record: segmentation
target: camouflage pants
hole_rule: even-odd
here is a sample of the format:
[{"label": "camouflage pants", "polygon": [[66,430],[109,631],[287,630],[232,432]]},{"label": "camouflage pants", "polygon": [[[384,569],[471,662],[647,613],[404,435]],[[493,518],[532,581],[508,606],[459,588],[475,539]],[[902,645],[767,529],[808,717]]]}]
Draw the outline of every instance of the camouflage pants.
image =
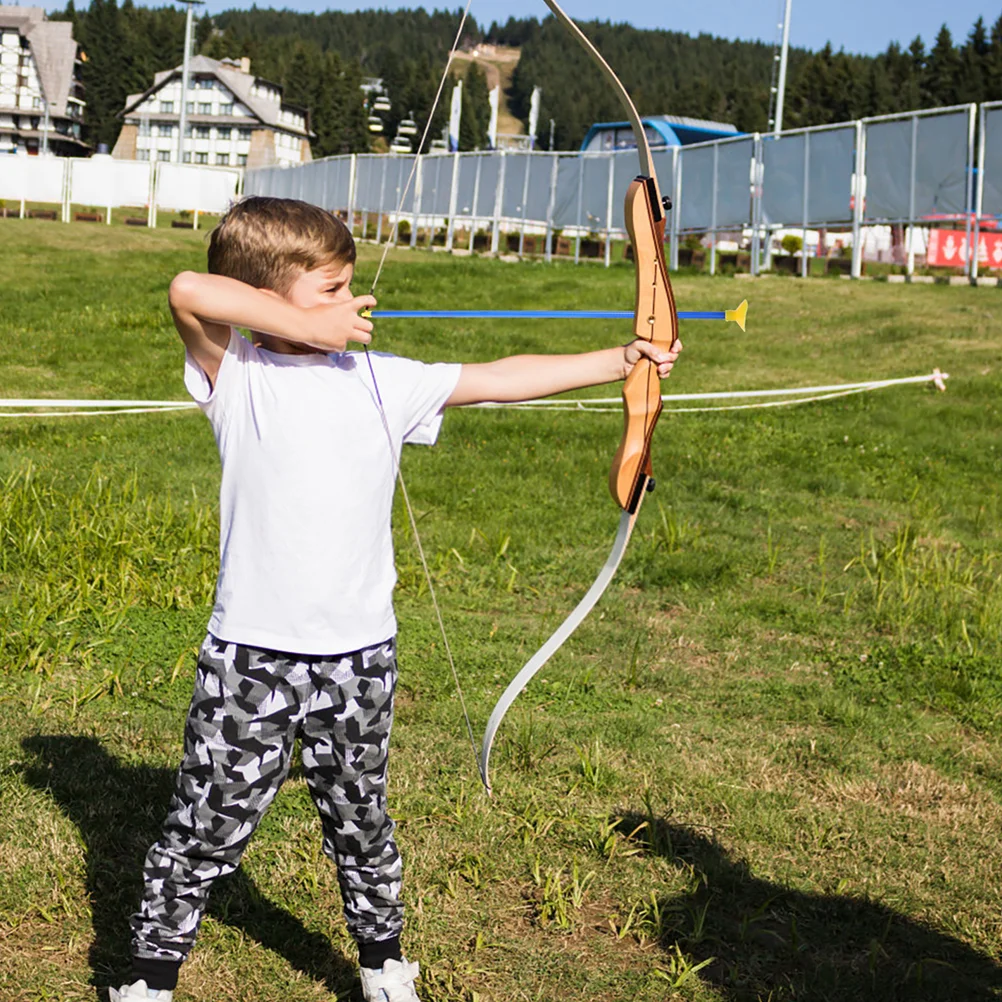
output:
[{"label": "camouflage pants", "polygon": [[213,880],[235,870],[252,834],[287,775],[295,739],[301,736],[303,765],[308,788],[321,817],[324,851],[336,864],[348,927],[358,942],[378,942],[401,934],[401,864],[386,803],[387,754],[396,672],[395,641],[330,659],[279,653],[223,642],[209,635],[203,645],[198,664],[195,689],[186,724],[183,757],[163,833],[146,857],[144,899],[132,922],[134,956],[159,960],[181,962],[191,950]]}]

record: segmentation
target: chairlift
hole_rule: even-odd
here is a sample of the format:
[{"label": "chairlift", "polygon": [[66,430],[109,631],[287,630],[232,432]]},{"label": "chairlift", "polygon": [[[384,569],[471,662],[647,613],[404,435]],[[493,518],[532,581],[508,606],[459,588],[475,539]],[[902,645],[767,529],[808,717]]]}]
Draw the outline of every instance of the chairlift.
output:
[{"label": "chairlift", "polygon": [[413,112],[410,112],[408,118],[401,120],[398,126],[398,135],[405,136],[414,136],[418,134],[418,127],[417,123],[413,118]]},{"label": "chairlift", "polygon": [[402,137],[398,134],[392,141],[389,148],[391,153],[400,154],[408,154],[412,152],[410,140],[405,137]]},{"label": "chairlift", "polygon": [[376,98],[372,104],[373,111],[385,113],[390,111],[392,106],[389,98],[384,95]]},{"label": "chairlift", "polygon": [[447,142],[443,139],[433,139],[430,143],[430,152],[435,153],[443,153],[447,151]]},{"label": "chairlift", "polygon": [[372,133],[382,133],[384,129],[383,120],[377,115],[372,115],[368,117],[368,130]]}]

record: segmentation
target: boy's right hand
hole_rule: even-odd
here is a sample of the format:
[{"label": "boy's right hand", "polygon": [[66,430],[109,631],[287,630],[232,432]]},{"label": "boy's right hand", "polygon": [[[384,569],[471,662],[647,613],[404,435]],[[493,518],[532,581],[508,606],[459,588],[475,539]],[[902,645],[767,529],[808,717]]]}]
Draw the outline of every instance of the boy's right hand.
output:
[{"label": "boy's right hand", "polygon": [[360,311],[371,309],[376,306],[376,299],[370,295],[360,295],[347,301],[310,307],[303,310],[307,317],[308,329],[304,341],[311,346],[327,352],[343,352],[350,341],[367,344],[372,341],[373,321],[359,315]]}]

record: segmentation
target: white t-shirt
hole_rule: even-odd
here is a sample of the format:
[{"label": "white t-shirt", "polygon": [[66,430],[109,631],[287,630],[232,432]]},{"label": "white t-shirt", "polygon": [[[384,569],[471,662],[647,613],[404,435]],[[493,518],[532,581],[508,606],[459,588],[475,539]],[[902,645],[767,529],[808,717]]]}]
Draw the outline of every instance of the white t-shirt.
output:
[{"label": "white t-shirt", "polygon": [[391,518],[397,456],[403,443],[434,444],[441,426],[443,406],[458,382],[461,365],[424,363],[380,353],[369,353],[394,444],[391,452],[365,353],[293,355],[259,349],[233,330],[214,386],[189,354],[185,361],[185,386],[212,424],[222,463],[220,498],[220,567],[209,631],[221,640],[289,652],[315,655],[348,653],[389,639],[397,631],[391,598],[396,579],[392,547]]}]

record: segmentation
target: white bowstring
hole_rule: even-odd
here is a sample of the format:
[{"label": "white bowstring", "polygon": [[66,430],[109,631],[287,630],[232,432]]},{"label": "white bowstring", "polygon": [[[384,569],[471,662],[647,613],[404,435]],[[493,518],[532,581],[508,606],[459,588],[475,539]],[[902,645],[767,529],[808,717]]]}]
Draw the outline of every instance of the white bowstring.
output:
[{"label": "white bowstring", "polygon": [[[474,735],[471,721],[431,575],[404,479],[376,377],[368,345],[363,345],[381,418],[395,466],[396,479],[400,482],[401,492],[416,547],[423,570],[448,661],[461,706],[472,751],[482,780],[486,788],[487,782]],[[400,196],[389,237],[384,247],[370,290],[370,295],[374,294],[390,249],[395,243],[401,212],[417,171],[420,156],[423,149],[463,32],[472,0],[467,0],[453,44],[451,48],[406,182]]]}]

